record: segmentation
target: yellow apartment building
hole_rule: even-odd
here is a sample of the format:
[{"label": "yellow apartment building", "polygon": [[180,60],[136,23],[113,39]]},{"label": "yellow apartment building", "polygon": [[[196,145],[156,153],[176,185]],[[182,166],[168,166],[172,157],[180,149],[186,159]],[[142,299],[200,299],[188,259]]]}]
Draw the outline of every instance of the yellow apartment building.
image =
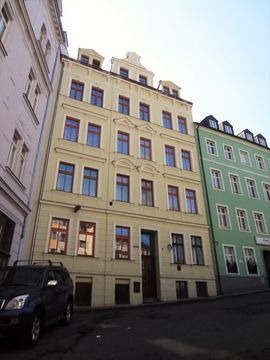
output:
[{"label": "yellow apartment building", "polygon": [[63,67],[62,80],[49,144],[33,233],[31,256],[35,259],[49,259],[62,262],[69,270],[75,285],[75,306],[101,307],[122,304],[139,304],[150,301],[174,301],[178,299],[216,295],[216,286],[196,147],[192,117],[192,103],[180,98],[180,88],[171,81],[160,81],[157,89],[153,85],[154,73],[146,69],[140,62],[140,58],[135,52],[128,52],[125,59],[112,58],[111,72],[102,68],[104,58],[94,50],[79,49],[78,60],[62,56]]}]

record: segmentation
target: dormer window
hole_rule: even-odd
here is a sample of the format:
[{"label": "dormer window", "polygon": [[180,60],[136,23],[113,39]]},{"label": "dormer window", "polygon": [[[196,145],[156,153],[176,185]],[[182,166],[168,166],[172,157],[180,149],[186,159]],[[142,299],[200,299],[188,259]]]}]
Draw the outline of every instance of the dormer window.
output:
[{"label": "dormer window", "polygon": [[227,125],[224,126],[224,131],[229,134],[233,134],[233,131],[231,126]]},{"label": "dormer window", "polygon": [[100,68],[100,61],[95,59],[93,59],[92,65],[97,68]]},{"label": "dormer window", "polygon": [[123,68],[120,68],[120,76],[126,78],[128,78],[128,70]]},{"label": "dormer window", "polygon": [[81,64],[86,65],[90,64],[89,63],[89,57],[85,55],[81,55],[81,59],[80,60]]},{"label": "dormer window", "polygon": [[176,90],[172,90],[172,93],[173,97],[178,98],[178,91]]},{"label": "dormer window", "polygon": [[245,136],[246,134],[246,139],[253,142],[253,138],[252,134],[251,134],[247,132],[246,132]]},{"label": "dormer window", "polygon": [[266,144],[266,140],[262,138],[259,138],[259,144],[264,146],[268,146]]},{"label": "dormer window", "polygon": [[215,121],[211,119],[209,121],[209,125],[212,129],[213,128],[217,129],[217,125],[216,121]]},{"label": "dormer window", "polygon": [[139,75],[139,82],[144,85],[147,85],[147,77],[143,76],[144,75]]},{"label": "dormer window", "polygon": [[165,86],[163,86],[163,93],[167,95],[169,94],[169,88]]}]

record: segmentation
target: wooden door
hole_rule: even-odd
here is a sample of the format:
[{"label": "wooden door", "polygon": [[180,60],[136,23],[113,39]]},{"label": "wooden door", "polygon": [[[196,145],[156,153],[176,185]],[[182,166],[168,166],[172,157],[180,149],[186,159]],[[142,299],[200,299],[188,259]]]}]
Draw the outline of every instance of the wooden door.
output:
[{"label": "wooden door", "polygon": [[155,251],[154,234],[149,232],[141,232],[141,246],[142,252],[141,256],[142,264],[142,281],[143,299],[157,298],[156,281],[156,270]]}]

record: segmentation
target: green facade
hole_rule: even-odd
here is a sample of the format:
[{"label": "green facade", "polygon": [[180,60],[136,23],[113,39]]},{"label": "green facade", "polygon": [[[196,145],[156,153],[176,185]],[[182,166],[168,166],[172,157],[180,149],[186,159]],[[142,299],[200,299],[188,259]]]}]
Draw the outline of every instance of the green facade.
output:
[{"label": "green facade", "polygon": [[255,142],[219,130],[218,123],[216,129],[211,128],[209,123],[195,124],[202,177],[204,185],[204,192],[212,243],[213,256],[216,261],[216,274],[221,293],[228,293],[246,291],[265,288],[269,288],[270,264],[270,149]]}]

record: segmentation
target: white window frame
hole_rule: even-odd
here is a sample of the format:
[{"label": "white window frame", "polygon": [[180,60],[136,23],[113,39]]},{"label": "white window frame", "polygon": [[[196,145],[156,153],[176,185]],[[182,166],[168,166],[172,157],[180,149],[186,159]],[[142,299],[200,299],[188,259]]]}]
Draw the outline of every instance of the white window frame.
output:
[{"label": "white window frame", "polygon": [[270,202],[270,184],[268,183],[263,182],[262,184],[265,200],[265,201]]},{"label": "white window frame", "polygon": [[[228,244],[222,244],[223,250],[224,262],[226,273],[226,274],[231,275],[238,275],[240,274],[239,270],[239,266],[237,257],[237,253],[234,245]],[[226,255],[231,256],[231,255],[226,253],[225,250],[225,248],[232,248],[233,250],[233,255],[235,263],[237,267],[237,272],[229,272],[227,266],[227,259]]]},{"label": "white window frame", "polygon": [[[240,178],[238,174],[230,173],[229,174],[229,179],[232,193],[234,194],[243,195],[242,187],[241,185]],[[231,176],[232,178],[232,176],[237,178],[237,185],[239,188],[239,192],[235,192],[234,189],[235,187],[234,186],[235,182],[233,182]]]},{"label": "white window frame", "polygon": [[[253,217],[256,230],[256,233],[259,234],[268,234],[268,233],[265,220],[264,215],[262,212],[254,211],[253,212]],[[261,222],[262,226],[262,227],[264,231],[257,231],[261,229],[258,228],[258,218],[256,221],[256,215],[261,215],[261,219],[259,221]]]},{"label": "white window frame", "polygon": [[[249,247],[243,246],[243,251],[245,262],[246,270],[248,275],[251,276],[257,276],[261,275],[259,273],[259,268],[255,249],[253,247]],[[253,254],[253,258],[255,263],[257,266],[257,273],[255,274],[249,273],[247,261],[249,260],[247,259],[251,257],[250,256],[246,254],[245,250],[252,250]]]},{"label": "white window frame", "polygon": [[265,171],[266,169],[264,159],[262,156],[254,154],[256,155],[254,155],[255,157],[256,164],[258,169],[263,170]]},{"label": "white window frame", "polygon": [[[211,139],[207,138],[206,140],[205,138],[206,144],[207,153],[211,155],[218,156],[217,146],[216,145],[216,141],[215,141]],[[210,149],[214,149],[213,150],[213,153],[212,150],[210,151],[209,151]],[[211,143],[213,144],[210,144]]]},{"label": "white window frame", "polygon": [[[245,178],[246,182],[247,189],[248,195],[250,198],[254,198],[258,199],[259,197],[259,195],[256,182],[254,179],[250,178]],[[254,193],[255,196],[251,195]]]},{"label": "white window frame", "polygon": [[[224,191],[224,184],[223,180],[222,173],[221,171],[217,169],[211,168],[210,170],[211,178],[212,188],[216,190]],[[219,176],[216,176],[217,175]]]},{"label": "white window frame", "polygon": [[[7,35],[10,24],[13,19],[12,15],[11,14],[11,10],[7,2],[5,1],[2,6],[0,12],[0,31],[2,28],[2,31],[0,33],[0,40],[2,43],[5,39]],[[5,17],[3,13],[4,10],[7,19],[5,19]]]},{"label": "white window frame", "polygon": [[[234,151],[232,146],[227,144],[223,144],[223,148],[224,154],[225,159],[231,161],[235,161]],[[230,158],[226,155],[229,153],[231,153],[231,158]],[[228,152],[226,149],[226,147],[230,149],[231,151],[232,152]]]},{"label": "white window frame", "polygon": [[[236,215],[239,231],[244,232],[250,232],[250,229],[248,217],[246,209],[240,208],[236,208],[235,211],[236,211]],[[244,216],[241,216],[241,214],[239,214],[239,211],[244,213]],[[244,225],[244,226],[241,225],[245,224]]]},{"label": "white window frame", "polygon": [[[240,149],[239,148],[239,152],[240,162],[241,164],[247,166],[251,166],[250,156],[249,155],[248,151]],[[243,155],[245,159],[243,162]]]},{"label": "white window frame", "polygon": [[[230,219],[229,210],[227,205],[217,204],[216,205],[216,209],[218,221],[219,228],[222,229],[227,230],[231,230],[231,223]],[[220,208],[225,209],[225,212],[223,214],[220,210],[222,209]],[[226,221],[227,225],[227,226],[224,225]],[[225,222],[223,218],[227,219],[225,220]]]}]

